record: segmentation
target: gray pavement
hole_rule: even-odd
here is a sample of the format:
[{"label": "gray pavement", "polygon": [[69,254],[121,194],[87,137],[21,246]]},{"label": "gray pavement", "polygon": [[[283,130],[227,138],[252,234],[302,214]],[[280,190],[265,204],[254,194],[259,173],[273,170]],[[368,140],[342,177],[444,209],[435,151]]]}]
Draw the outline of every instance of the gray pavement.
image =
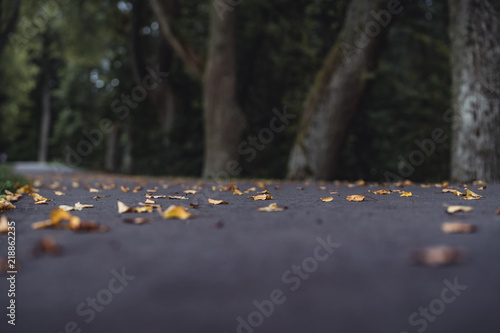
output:
[{"label": "gray pavement", "polygon": [[[249,196],[211,190],[212,184],[194,180],[152,179],[86,174],[67,174],[62,176],[34,176],[45,181],[38,194],[54,200],[45,205],[34,205],[33,199],[26,195],[14,204],[18,207],[4,214],[16,224],[16,252],[20,267],[16,276],[16,326],[7,325],[7,274],[0,275],[0,332],[104,332],[108,333],[221,332],[315,332],[319,333],[348,332],[499,332],[498,311],[500,307],[500,215],[495,214],[500,205],[500,185],[489,185],[484,191],[474,191],[485,197],[468,201],[449,193],[441,193],[441,188],[423,188],[419,185],[397,188],[414,194],[410,197],[400,197],[398,193],[378,195],[367,192],[389,187],[377,186],[349,186],[330,183],[312,183],[272,182],[265,185],[275,199],[255,202]],[[181,205],[197,216],[187,220],[163,220],[157,212],[117,214],[117,199],[133,207],[145,200],[146,190],[158,186],[157,195],[184,195],[182,191],[200,183],[207,189],[195,194],[187,194],[189,200],[156,199],[165,208],[172,204]],[[49,218],[51,210],[62,204],[73,205],[78,201],[95,207],[72,213],[86,220],[93,220],[109,227],[106,233],[76,233],[72,231],[51,229],[32,230],[31,223]],[[441,267],[412,266],[408,257],[414,249],[443,244],[462,248],[466,255],[462,263]],[[443,234],[440,223],[449,221],[471,222],[479,227],[474,234]],[[61,255],[34,255],[34,248],[43,236],[51,236],[62,249]],[[448,215],[443,204],[474,206],[473,212]],[[118,188],[91,194],[83,185],[98,187],[97,183],[116,184]],[[258,208],[272,203],[288,208],[281,212],[258,212]],[[123,223],[123,218],[146,217],[151,219],[150,223],[139,225]],[[57,196],[47,187],[55,180],[62,180],[59,188],[66,196]],[[7,235],[0,235],[0,256],[7,256]],[[144,187],[137,193],[123,193],[119,185]],[[352,194],[366,195],[364,202],[348,202],[345,197]],[[240,191],[256,186],[255,182],[235,181]],[[208,204],[207,197],[226,200],[229,204],[216,206]],[[319,198],[333,196],[333,202],[322,202]],[[71,181],[76,181],[82,186],[72,189]],[[189,207],[188,203],[200,203],[196,209]],[[105,195],[100,199],[92,199],[96,195]]]}]

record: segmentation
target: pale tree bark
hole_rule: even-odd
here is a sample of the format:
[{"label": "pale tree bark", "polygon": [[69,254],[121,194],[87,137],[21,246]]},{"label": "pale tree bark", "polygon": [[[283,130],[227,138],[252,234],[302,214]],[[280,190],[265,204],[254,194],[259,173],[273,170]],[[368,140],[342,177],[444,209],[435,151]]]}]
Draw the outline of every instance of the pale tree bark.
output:
[{"label": "pale tree bark", "polygon": [[236,6],[222,18],[219,17],[214,6],[211,6],[210,21],[210,36],[206,63],[204,68],[200,56],[182,40],[176,31],[172,16],[169,12],[168,7],[170,0],[165,2],[166,6],[161,5],[160,0],[150,0],[151,6],[157,17],[162,35],[175,53],[184,63],[187,69],[196,77],[202,81],[203,95],[203,107],[205,138],[205,146],[203,176],[217,178],[234,172],[234,166],[238,158],[237,148],[244,128],[245,119],[236,101],[235,25]]},{"label": "pale tree bark", "polygon": [[389,25],[394,16],[403,10],[402,6],[380,11],[383,1],[353,0],[348,7],[346,17],[339,37],[326,59],[324,64],[316,76],[315,82],[310,91],[304,107],[300,128],[288,162],[288,178],[295,179],[330,179],[334,177],[338,160],[348,133],[349,125],[357,110],[367,85],[366,74],[376,66],[379,47],[384,38]]},{"label": "pale tree bark", "polygon": [[452,81],[452,104],[454,109],[451,172],[452,180],[460,182],[467,182],[478,179],[489,181],[500,181],[500,34],[500,2],[495,0],[449,0],[450,18]]},{"label": "pale tree bark", "polygon": [[233,168],[231,164],[238,161],[237,147],[241,139],[242,132],[245,126],[245,119],[236,101],[236,72],[235,49],[235,20],[236,10],[227,14],[222,21],[217,14],[216,10],[212,7],[210,18],[210,33],[208,57],[203,85],[203,93],[205,140],[205,151],[203,176],[217,178],[220,172],[231,173]]}]

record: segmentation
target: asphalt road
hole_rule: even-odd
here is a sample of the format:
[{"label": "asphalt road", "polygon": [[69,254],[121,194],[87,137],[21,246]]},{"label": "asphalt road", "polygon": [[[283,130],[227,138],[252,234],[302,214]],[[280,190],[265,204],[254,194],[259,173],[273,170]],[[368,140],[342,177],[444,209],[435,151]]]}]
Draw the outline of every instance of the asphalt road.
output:
[{"label": "asphalt road", "polygon": [[[401,197],[399,193],[380,195],[367,192],[389,187],[377,186],[349,186],[330,183],[310,183],[272,182],[264,186],[274,198],[266,201],[254,201],[247,196],[256,194],[233,195],[232,191],[212,191],[212,184],[189,180],[124,178],[84,174],[67,174],[61,181],[59,188],[66,196],[56,196],[48,186],[58,179],[48,175],[35,177],[45,180],[38,194],[54,200],[45,205],[35,205],[33,198],[26,195],[14,204],[18,207],[5,213],[9,221],[16,221],[16,259],[20,264],[15,282],[16,326],[8,325],[7,308],[9,304],[7,274],[0,275],[0,332],[100,332],[105,333],[274,332],[409,332],[499,332],[500,286],[500,215],[495,214],[500,205],[500,185],[489,185],[484,191],[475,191],[484,198],[467,201],[450,193],[441,193],[441,188],[424,188],[418,185],[397,189],[412,192],[412,197]],[[49,218],[51,210],[62,204],[73,205],[78,202],[95,206],[72,214],[109,226],[108,232],[88,233],[57,229],[32,230],[32,223]],[[145,200],[146,189],[159,188],[154,195],[186,195],[189,200],[155,199],[165,208],[172,204],[186,206],[195,217],[184,221],[162,219],[157,212],[117,214],[117,200],[134,207]],[[410,254],[413,250],[434,245],[449,245],[461,248],[465,254],[463,262],[442,267],[430,267],[410,264]],[[441,231],[441,224],[450,220],[477,224],[477,232],[470,234],[446,234]],[[43,254],[35,249],[43,236],[51,236],[63,251],[58,255]],[[474,206],[473,212],[448,215],[443,204]],[[118,185],[116,189],[91,194],[83,185],[100,188],[98,183]],[[257,209],[272,203],[288,208],[281,212],[261,212]],[[151,222],[139,225],[124,223],[124,218],[147,217]],[[0,256],[7,257],[7,234],[0,236]],[[124,193],[119,186],[144,186],[138,193]],[[195,195],[181,192],[201,183],[205,188]],[[363,202],[348,202],[345,197],[356,194],[367,196]],[[207,197],[229,201],[228,205],[210,205]],[[241,191],[257,185],[252,182],[236,181]],[[319,198],[333,196],[332,202],[322,202]],[[78,181],[80,188],[72,188],[71,181]],[[200,203],[197,208],[190,208],[188,203]],[[105,198],[92,199],[97,194]]]}]

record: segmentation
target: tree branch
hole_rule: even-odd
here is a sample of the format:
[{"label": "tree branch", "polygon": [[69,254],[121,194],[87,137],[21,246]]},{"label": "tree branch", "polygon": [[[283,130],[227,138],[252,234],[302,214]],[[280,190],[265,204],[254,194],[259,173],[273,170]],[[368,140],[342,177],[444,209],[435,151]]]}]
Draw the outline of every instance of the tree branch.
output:
[{"label": "tree branch", "polygon": [[172,19],[166,9],[161,5],[159,0],[150,0],[153,11],[158,19],[161,33],[177,55],[183,61],[187,68],[201,80],[203,76],[203,71],[202,66],[197,59],[199,57],[193,56],[192,49],[183,44],[179,37],[175,34]]}]

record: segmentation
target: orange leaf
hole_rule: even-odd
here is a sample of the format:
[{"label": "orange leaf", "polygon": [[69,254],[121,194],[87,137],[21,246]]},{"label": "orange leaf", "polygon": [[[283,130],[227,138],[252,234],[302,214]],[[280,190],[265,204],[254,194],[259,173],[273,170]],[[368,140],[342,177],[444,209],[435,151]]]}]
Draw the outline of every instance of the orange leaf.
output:
[{"label": "orange leaf", "polygon": [[349,201],[357,202],[364,201],[365,197],[366,196],[358,195],[350,195],[352,196],[348,196],[347,199]]}]

